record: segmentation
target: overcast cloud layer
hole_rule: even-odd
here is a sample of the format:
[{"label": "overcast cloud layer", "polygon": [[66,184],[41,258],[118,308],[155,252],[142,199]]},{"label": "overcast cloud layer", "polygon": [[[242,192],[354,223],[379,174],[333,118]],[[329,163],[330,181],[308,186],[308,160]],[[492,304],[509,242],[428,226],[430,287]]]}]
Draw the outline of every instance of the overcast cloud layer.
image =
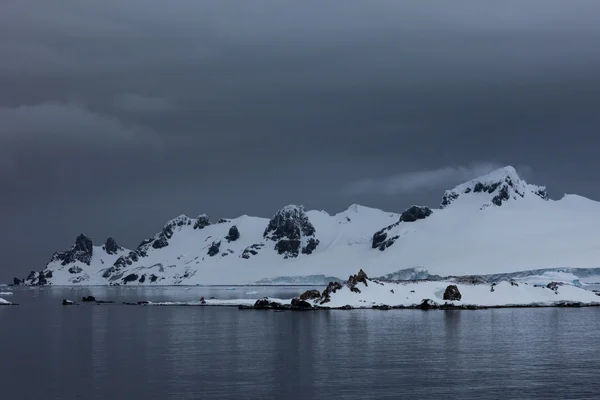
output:
[{"label": "overcast cloud layer", "polygon": [[600,2],[549,0],[488,2],[476,1],[277,1],[107,0],[100,2],[73,0],[4,0],[0,5],[0,234],[0,282],[43,268],[53,251],[68,248],[81,231],[99,243],[111,235],[124,246],[136,246],[144,236],[152,235],[169,219],[183,212],[193,216],[206,211],[213,219],[248,214],[267,216],[289,202],[337,213],[354,202],[397,212],[415,202],[437,207],[444,190],[497,166],[512,164],[530,181],[547,185],[554,199],[569,191],[599,200],[600,96]]}]

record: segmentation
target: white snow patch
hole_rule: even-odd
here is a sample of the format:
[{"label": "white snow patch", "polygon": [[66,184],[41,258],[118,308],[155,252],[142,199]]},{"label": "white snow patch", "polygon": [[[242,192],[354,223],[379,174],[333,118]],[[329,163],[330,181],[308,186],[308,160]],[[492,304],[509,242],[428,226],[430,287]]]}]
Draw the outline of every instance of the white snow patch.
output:
[{"label": "white snow patch", "polygon": [[0,298],[0,305],[11,305],[12,303],[7,300],[3,299],[4,298]]},{"label": "white snow patch", "polygon": [[[600,297],[593,292],[570,285],[560,285],[556,291],[543,287],[535,286],[524,283],[514,286],[507,282],[502,282],[494,286],[494,291],[491,291],[493,285],[486,284],[474,285],[455,283],[449,281],[394,283],[378,283],[368,280],[368,287],[361,283],[356,286],[362,293],[354,293],[346,286],[330,295],[330,302],[323,304],[322,307],[341,307],[348,305],[355,307],[369,308],[375,305],[404,306],[413,306],[421,304],[424,299],[430,299],[440,304],[449,303],[456,305],[495,306],[528,305],[552,305],[558,302],[580,302],[588,304],[600,304]],[[460,301],[449,301],[443,300],[443,295],[448,285],[457,285],[462,297]]]}]

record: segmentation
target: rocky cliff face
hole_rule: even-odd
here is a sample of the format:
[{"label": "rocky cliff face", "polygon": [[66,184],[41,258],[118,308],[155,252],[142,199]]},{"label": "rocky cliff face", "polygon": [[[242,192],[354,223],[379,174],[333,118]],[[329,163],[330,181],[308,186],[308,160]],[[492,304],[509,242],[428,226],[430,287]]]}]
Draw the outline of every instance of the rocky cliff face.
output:
[{"label": "rocky cliff face", "polygon": [[492,206],[501,206],[509,201],[513,201],[532,196],[545,200],[549,199],[547,194],[546,187],[529,184],[520,178],[515,169],[511,166],[507,166],[491,173],[477,178],[457,186],[453,189],[445,192],[439,208],[442,209],[454,204],[459,203],[471,202],[480,206],[480,210]]},{"label": "rocky cliff face", "polygon": [[59,262],[64,266],[77,261],[81,262],[85,264],[90,265],[90,261],[92,257],[93,253],[93,247],[92,240],[85,235],[81,233],[76,239],[74,246],[70,250],[62,252],[56,252],[52,257],[51,261]]},{"label": "rocky cliff face", "polygon": [[317,248],[319,241],[315,236],[315,229],[309,220],[302,206],[291,205],[278,210],[271,219],[263,235],[266,240],[274,241],[277,252],[287,258],[294,258],[301,254],[310,254]]}]

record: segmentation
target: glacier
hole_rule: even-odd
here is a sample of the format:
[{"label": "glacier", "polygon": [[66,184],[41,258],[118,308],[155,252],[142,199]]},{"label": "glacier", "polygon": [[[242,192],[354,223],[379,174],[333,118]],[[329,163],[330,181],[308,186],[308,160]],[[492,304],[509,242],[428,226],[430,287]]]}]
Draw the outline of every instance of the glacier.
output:
[{"label": "glacier", "polygon": [[237,218],[212,220],[204,213],[195,218],[181,215],[169,221],[153,236],[145,239],[134,249],[126,249],[110,238],[97,247],[85,234],[80,234],[69,250],[55,253],[45,267],[30,273],[25,279],[14,278],[14,285],[190,285],[325,284],[329,281],[341,280],[362,267],[383,280],[439,279],[443,277],[480,276],[487,280],[504,280],[513,278],[549,280],[558,277],[568,282],[591,283],[600,281],[600,231],[597,222],[600,211],[600,203],[577,195],[567,194],[557,200],[550,199],[544,186],[532,185],[521,179],[513,167],[508,166],[445,191],[437,208],[414,205],[397,212],[384,211],[355,204],[334,215],[318,210],[306,210],[300,205],[287,205],[268,218],[243,215]]}]

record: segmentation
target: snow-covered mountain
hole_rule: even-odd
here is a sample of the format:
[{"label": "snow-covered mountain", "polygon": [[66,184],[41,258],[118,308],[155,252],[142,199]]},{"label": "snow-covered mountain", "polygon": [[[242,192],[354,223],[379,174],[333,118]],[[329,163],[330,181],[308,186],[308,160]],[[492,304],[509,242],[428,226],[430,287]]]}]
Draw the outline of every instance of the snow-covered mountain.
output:
[{"label": "snow-covered mountain", "polygon": [[536,269],[565,267],[582,268],[600,267],[600,203],[575,195],[566,195],[560,200],[549,200],[544,187],[529,184],[520,178],[514,168],[506,167],[447,190],[438,209],[412,205],[399,214],[356,205],[334,215],[321,211],[305,211],[303,207],[291,205],[278,210],[270,219],[244,215],[234,219],[221,219],[214,223],[205,215],[192,218],[182,215],[170,221],[155,235],[142,241],[136,249],[126,251],[109,238],[103,246],[93,246],[91,240],[80,234],[71,250],[55,253],[43,272],[32,272],[21,284],[103,285],[108,284],[147,285],[246,284],[259,282],[303,282],[302,276],[311,281],[323,277],[345,277],[361,268],[368,269],[373,276],[384,276],[403,269],[416,268],[438,276],[507,273]]}]

